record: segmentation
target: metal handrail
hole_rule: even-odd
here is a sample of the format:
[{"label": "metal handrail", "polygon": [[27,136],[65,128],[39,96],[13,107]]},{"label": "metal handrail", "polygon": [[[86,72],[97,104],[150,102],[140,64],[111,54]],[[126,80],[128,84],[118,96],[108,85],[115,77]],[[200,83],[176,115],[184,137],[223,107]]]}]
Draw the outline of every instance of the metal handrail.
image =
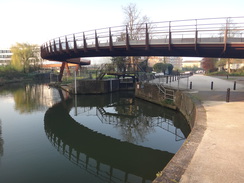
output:
[{"label": "metal handrail", "polygon": [[[181,32],[183,35],[190,32],[194,32],[198,31],[198,33],[202,33],[206,31],[215,31],[219,34],[224,31],[238,31],[244,34],[244,21],[244,17],[227,17],[223,18],[218,18],[196,19],[181,20],[171,21],[166,21],[160,22],[148,23],[149,27],[151,27],[149,33],[152,37],[154,34],[154,30],[158,31],[163,28],[166,34],[172,33],[177,33]],[[52,39],[42,45],[44,48],[51,45],[55,41],[56,47],[59,43],[59,39],[63,41],[61,43],[67,39],[68,42],[73,42],[75,36],[75,41],[80,41],[84,42],[83,34],[85,38],[85,41],[89,40],[89,42],[95,43],[95,39],[104,39],[106,40],[101,42],[109,42],[110,34],[110,30],[112,34],[113,32],[118,33],[112,35],[113,38],[117,38],[123,34],[126,34],[126,28],[126,25],[118,26],[98,29],[70,34]],[[146,34],[144,33],[146,29],[146,25],[143,25],[141,30],[143,30],[143,35],[139,35],[138,39],[139,38],[145,39]],[[206,37],[210,38],[214,35],[207,33]],[[239,22],[234,22],[235,20],[239,20]],[[206,23],[210,21],[214,21],[211,23]],[[160,26],[161,24],[165,24],[165,26]],[[227,21],[232,20],[232,23]],[[134,36],[129,35],[130,38]],[[194,34],[193,36],[192,38],[194,38]]]}]

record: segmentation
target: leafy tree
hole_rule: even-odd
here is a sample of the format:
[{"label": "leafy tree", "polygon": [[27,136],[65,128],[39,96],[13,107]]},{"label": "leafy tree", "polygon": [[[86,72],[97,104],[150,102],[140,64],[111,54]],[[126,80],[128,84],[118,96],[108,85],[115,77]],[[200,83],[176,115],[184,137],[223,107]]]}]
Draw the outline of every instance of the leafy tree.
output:
[{"label": "leafy tree", "polygon": [[164,74],[167,68],[167,65],[163,63],[156,63],[153,67],[154,71],[158,73],[160,72],[164,72]]},{"label": "leafy tree", "polygon": [[159,72],[163,72],[165,75],[167,70],[169,75],[170,74],[171,74],[173,69],[173,65],[172,64],[160,63],[156,63],[153,67],[154,71],[158,73]]},{"label": "leafy tree", "polygon": [[11,64],[15,69],[19,71],[23,71],[24,73],[28,73],[30,68],[31,63],[34,67],[35,67],[38,60],[37,51],[38,53],[39,49],[37,45],[33,45],[26,43],[15,43],[17,44],[11,47],[11,51],[13,54],[11,60]]},{"label": "leafy tree", "polygon": [[145,72],[151,72],[152,68],[148,67],[148,58],[143,61],[139,63],[139,67]]},{"label": "leafy tree", "polygon": [[125,72],[126,70],[126,57],[112,57],[111,61],[117,66],[117,70],[120,72]]},{"label": "leafy tree", "polygon": [[218,60],[219,59],[213,58],[203,58],[202,65],[203,69],[207,72],[211,72],[216,71],[216,64]]},{"label": "leafy tree", "polygon": [[182,67],[182,71],[193,71],[194,72],[198,70],[202,70],[202,68],[197,67],[199,66],[194,65],[194,66],[191,67],[191,66]]},{"label": "leafy tree", "polygon": [[171,74],[174,67],[172,64],[167,64],[168,74],[170,75]]}]

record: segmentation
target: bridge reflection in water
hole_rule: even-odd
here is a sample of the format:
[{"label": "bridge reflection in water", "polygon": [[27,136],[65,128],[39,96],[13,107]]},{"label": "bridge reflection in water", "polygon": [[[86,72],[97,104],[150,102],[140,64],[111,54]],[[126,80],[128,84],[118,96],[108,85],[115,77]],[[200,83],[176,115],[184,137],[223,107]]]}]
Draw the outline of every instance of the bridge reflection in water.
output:
[{"label": "bridge reflection in water", "polygon": [[0,121],[0,159],[1,161],[1,156],[3,156],[3,145],[2,132],[2,127],[1,118]]},{"label": "bridge reflection in water", "polygon": [[[104,95],[103,97],[95,95],[91,96],[79,96],[77,101],[70,98],[62,101],[47,110],[45,117],[45,130],[48,138],[58,151],[82,169],[88,172],[99,179],[104,182],[151,182],[155,177],[157,172],[161,171],[168,162],[173,157],[174,153],[154,149],[137,145],[137,136],[141,141],[146,134],[153,130],[153,126],[159,126],[169,132],[174,134],[176,140],[184,140],[189,133],[189,128],[179,122],[175,123],[178,116],[169,116],[161,111],[156,112],[147,105],[140,105],[143,101],[134,99],[133,95],[129,96],[126,94],[111,98],[111,95]],[[117,128],[123,129],[124,134],[123,141],[109,136],[88,128],[73,118],[70,114],[73,109],[78,117],[80,113],[88,113],[93,111],[96,106],[95,113],[102,123],[109,124]],[[143,110],[143,116],[140,114]],[[113,111],[109,108],[113,107]],[[152,116],[156,114],[158,116]]]}]

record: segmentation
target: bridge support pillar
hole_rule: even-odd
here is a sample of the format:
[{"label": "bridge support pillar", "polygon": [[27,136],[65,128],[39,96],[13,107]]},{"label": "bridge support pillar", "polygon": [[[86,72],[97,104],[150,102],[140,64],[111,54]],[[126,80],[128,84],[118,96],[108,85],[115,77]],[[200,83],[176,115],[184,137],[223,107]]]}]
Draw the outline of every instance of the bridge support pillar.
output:
[{"label": "bridge support pillar", "polygon": [[59,82],[63,81],[62,80],[64,70],[66,67],[68,75],[70,76],[70,71],[68,65],[68,63],[66,62],[62,62],[62,64],[60,68],[60,73],[58,79]]}]

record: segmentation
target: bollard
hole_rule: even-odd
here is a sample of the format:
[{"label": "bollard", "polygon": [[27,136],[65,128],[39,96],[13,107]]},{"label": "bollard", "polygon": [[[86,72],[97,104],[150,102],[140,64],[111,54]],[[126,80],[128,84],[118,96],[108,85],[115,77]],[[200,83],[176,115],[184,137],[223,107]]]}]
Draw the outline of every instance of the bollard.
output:
[{"label": "bollard", "polygon": [[213,80],[211,83],[211,90],[213,90]]},{"label": "bollard", "polygon": [[166,76],[166,82],[168,85],[168,76]]},{"label": "bollard", "polygon": [[192,89],[192,82],[190,82],[190,89]]},{"label": "bollard", "polygon": [[230,100],[230,88],[228,88],[227,91],[226,98],[226,102],[229,102]]},{"label": "bollard", "polygon": [[236,81],[234,81],[234,85],[233,90],[236,90]]},{"label": "bollard", "polygon": [[227,75],[227,80],[229,76],[230,75]]},{"label": "bollard", "polygon": [[170,77],[170,84],[171,82],[171,75]]}]

